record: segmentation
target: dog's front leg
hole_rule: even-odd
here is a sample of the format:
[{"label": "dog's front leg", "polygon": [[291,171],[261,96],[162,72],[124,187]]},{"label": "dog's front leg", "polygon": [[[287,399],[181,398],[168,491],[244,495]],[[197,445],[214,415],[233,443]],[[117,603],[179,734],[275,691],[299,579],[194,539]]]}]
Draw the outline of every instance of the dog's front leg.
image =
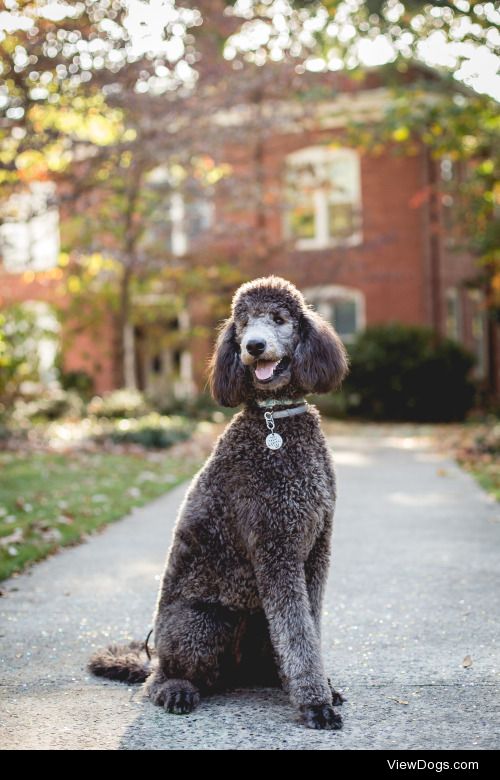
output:
[{"label": "dog's front leg", "polygon": [[[324,592],[328,574],[330,555],[330,541],[332,528],[331,517],[327,517],[323,531],[317,539],[305,564],[305,574],[312,616],[317,632],[319,641],[321,642],[321,623]],[[329,682],[331,690],[331,700],[334,705],[341,705],[345,699]]]},{"label": "dog's front leg", "polygon": [[313,547],[305,564],[305,573],[308,592],[312,615],[319,639],[321,636],[321,616],[324,592],[329,569],[330,553],[330,545],[332,526],[330,517],[328,518],[321,533],[315,542]]},{"label": "dog's front leg", "polygon": [[311,611],[303,564],[282,546],[273,544],[271,548],[254,551],[253,562],[259,593],[268,622],[270,635],[293,704],[299,708],[303,723],[310,728],[321,729],[338,729],[341,725],[341,719],[331,706],[332,697],[322,663],[319,639]]}]

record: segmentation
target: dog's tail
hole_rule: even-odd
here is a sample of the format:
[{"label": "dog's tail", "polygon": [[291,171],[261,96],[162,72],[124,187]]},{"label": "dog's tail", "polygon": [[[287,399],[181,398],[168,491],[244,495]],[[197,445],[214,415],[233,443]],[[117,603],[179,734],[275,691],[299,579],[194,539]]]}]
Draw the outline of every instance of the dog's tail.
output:
[{"label": "dog's tail", "polygon": [[88,670],[94,675],[128,683],[142,683],[149,677],[153,670],[151,662],[151,655],[148,649],[147,642],[134,641],[126,645],[112,645],[105,649],[96,652],[91,658],[88,664]]}]

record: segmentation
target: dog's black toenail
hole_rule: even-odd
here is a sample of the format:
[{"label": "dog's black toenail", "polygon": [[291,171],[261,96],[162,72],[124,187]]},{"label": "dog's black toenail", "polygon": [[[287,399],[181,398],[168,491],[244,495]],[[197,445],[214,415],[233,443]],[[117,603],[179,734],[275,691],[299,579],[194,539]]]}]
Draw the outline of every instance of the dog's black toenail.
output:
[{"label": "dog's black toenail", "polygon": [[306,705],[301,708],[301,718],[304,725],[309,728],[320,730],[339,730],[342,726],[342,720],[340,715],[336,713],[331,705],[327,704],[321,705]]}]

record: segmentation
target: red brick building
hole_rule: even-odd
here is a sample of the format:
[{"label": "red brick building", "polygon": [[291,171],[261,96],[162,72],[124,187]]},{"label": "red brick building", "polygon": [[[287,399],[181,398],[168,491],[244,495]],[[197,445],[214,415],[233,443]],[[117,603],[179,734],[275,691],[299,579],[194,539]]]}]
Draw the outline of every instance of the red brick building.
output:
[{"label": "red brick building", "polygon": [[[246,279],[271,273],[286,277],[303,291],[309,301],[332,321],[347,344],[367,325],[393,321],[430,326],[440,333],[456,339],[476,355],[476,376],[497,396],[500,388],[498,327],[488,323],[482,292],[466,286],[476,273],[473,257],[455,252],[446,228],[448,203],[439,193],[439,182],[451,176],[449,161],[435,162],[424,147],[417,145],[409,157],[388,148],[371,155],[348,147],[342,140],[342,127],[348,114],[369,123],[376,119],[389,94],[373,79],[360,84],[345,81],[345,90],[329,103],[330,109],[312,130],[290,122],[258,143],[258,149],[236,143],[226,152],[235,176],[247,181],[253,177],[258,153],[259,198],[235,205],[218,195],[211,204],[197,204],[193,231],[187,223],[192,216],[180,197],[173,205],[171,248],[180,255],[190,249],[188,239],[210,241],[212,225],[219,225],[217,241]],[[178,395],[204,389],[204,373],[209,345],[199,338],[182,350],[159,349],[145,330],[130,334],[135,343],[136,384],[145,391]],[[85,370],[93,376],[96,392],[101,393],[117,387],[116,334],[111,316],[98,336],[82,331],[63,356],[66,370]],[[59,269],[28,270],[5,263],[0,268],[0,305],[6,306],[15,301],[44,300],[50,304],[65,305],[57,296]],[[203,301],[192,300],[176,322],[165,323],[165,327],[187,328],[194,318],[203,318]],[[238,225],[248,237],[245,248],[229,232],[221,237],[220,225]],[[250,235],[258,238],[253,252]],[[160,298],[151,305],[162,306]]]}]

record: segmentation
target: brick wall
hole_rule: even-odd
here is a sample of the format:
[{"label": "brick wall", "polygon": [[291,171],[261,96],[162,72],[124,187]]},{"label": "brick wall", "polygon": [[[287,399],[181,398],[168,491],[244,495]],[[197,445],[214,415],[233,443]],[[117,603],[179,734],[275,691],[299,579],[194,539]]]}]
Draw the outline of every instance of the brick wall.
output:
[{"label": "brick wall", "polygon": [[[247,277],[270,273],[283,275],[302,288],[327,284],[345,285],[362,291],[366,299],[367,323],[375,323],[395,319],[412,323],[430,323],[430,312],[427,299],[429,279],[428,258],[427,202],[423,194],[427,185],[424,153],[411,157],[395,156],[389,151],[379,156],[361,154],[362,219],[363,241],[360,246],[319,250],[293,251],[278,248],[283,239],[282,210],[271,205],[266,208],[265,242],[274,249],[270,252],[247,256],[234,248],[234,262],[241,264]],[[266,149],[264,159],[266,174],[265,191],[275,194],[282,176],[286,155],[304,146],[312,145],[336,136],[323,133],[299,137],[289,136],[273,140]],[[239,159],[239,174],[245,176],[244,166]],[[247,210],[244,219],[252,225],[251,217]],[[250,160],[246,172],[248,176],[252,165]],[[241,221],[241,214],[232,217]]]}]

